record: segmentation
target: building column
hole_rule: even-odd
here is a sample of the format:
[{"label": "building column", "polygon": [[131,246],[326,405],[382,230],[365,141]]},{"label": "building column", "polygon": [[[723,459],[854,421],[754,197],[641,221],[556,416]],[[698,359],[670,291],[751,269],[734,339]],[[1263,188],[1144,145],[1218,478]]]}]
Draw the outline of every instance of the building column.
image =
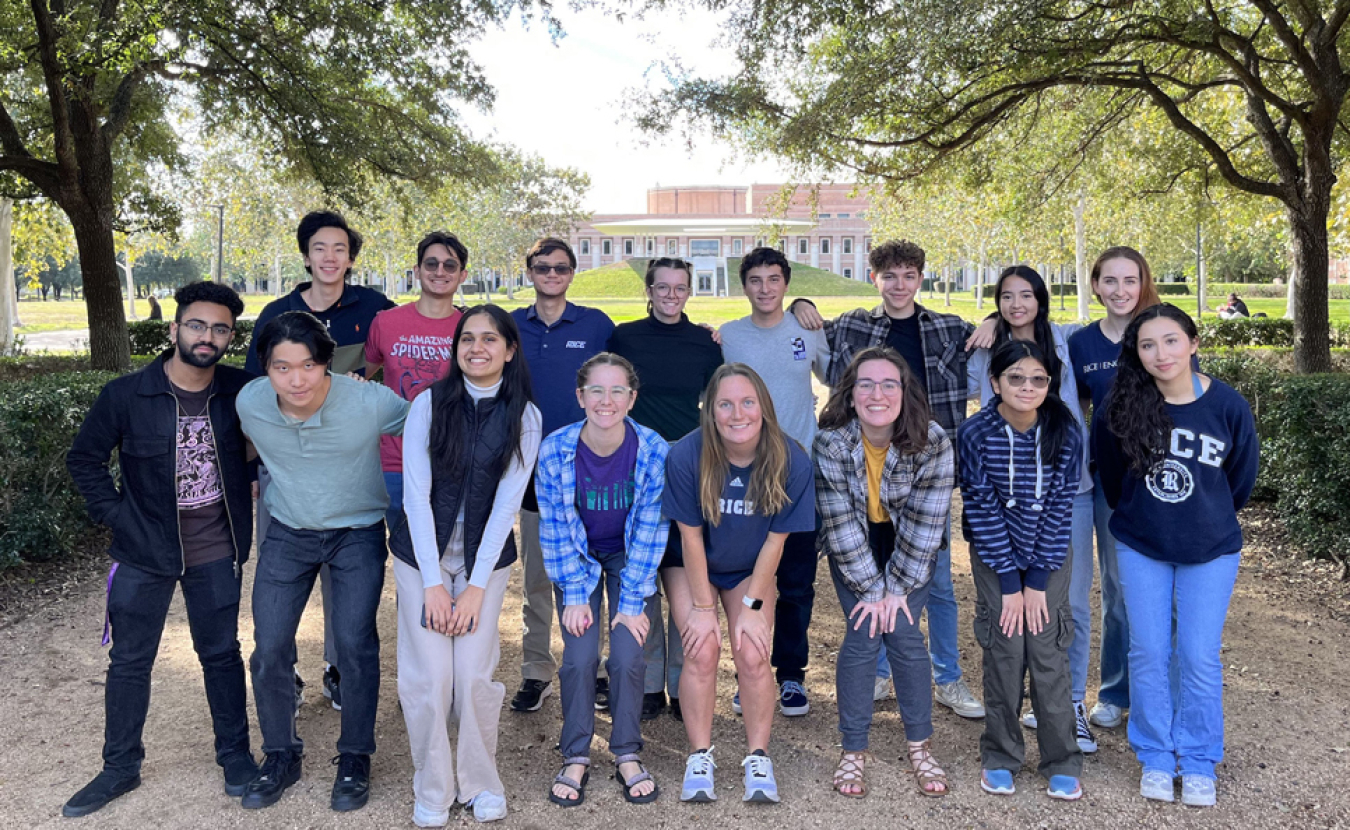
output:
[{"label": "building column", "polygon": [[819,248],[819,240],[812,240],[808,242],[808,248],[810,255],[810,265],[814,268],[819,268],[820,251]]}]

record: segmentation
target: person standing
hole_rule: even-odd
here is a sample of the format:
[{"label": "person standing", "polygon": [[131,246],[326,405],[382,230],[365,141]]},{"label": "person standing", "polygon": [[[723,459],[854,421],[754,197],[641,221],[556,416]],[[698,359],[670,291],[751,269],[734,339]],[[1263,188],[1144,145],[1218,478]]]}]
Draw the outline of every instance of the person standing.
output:
[{"label": "person standing", "polygon": [[[239,796],[258,771],[250,749],[243,664],[237,634],[242,567],[251,549],[252,518],[244,439],[235,409],[235,397],[250,378],[243,370],[219,365],[245,305],[228,285],[196,281],[177,290],[175,317],[169,328],[173,347],[143,369],[108,382],[96,400],[66,456],[67,467],[86,504],[91,519],[113,530],[110,556],[114,562],[108,578],[107,617],[112,644],[105,688],[105,731],[102,772],[64,804],[63,816],[87,816],[140,785],[140,767],[145,754],[141,736],[150,703],[151,675],[175,585],[181,586],[195,652],[200,662],[214,731],[217,763],[223,768],[226,794]],[[119,450],[120,490],[109,470],[112,450]]]}]

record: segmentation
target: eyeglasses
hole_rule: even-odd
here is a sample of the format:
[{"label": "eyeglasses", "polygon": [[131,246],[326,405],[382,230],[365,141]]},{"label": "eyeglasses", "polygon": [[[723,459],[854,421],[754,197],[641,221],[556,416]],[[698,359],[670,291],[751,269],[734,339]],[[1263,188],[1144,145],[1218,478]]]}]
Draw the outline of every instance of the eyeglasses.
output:
[{"label": "eyeglasses", "polygon": [[209,325],[202,321],[193,319],[182,322],[182,325],[195,334],[201,335],[209,330],[214,337],[225,337],[231,335],[234,330],[234,326],[228,326],[224,324],[219,324]]},{"label": "eyeglasses", "polygon": [[1014,388],[1022,388],[1029,382],[1033,388],[1038,390],[1047,389],[1052,379],[1046,375],[1033,375],[1029,376],[1018,373],[1005,373],[1003,376],[1007,383]]},{"label": "eyeglasses", "polygon": [[563,277],[569,276],[574,273],[574,267],[568,264],[552,265],[541,263],[536,263],[530,267],[530,271],[534,276],[541,277],[547,276],[551,271]]},{"label": "eyeglasses", "polygon": [[581,389],[588,400],[596,402],[602,401],[607,395],[615,401],[622,401],[627,399],[633,391],[631,387],[623,386],[606,387],[599,385],[588,385]]},{"label": "eyeglasses", "polygon": [[667,297],[673,295],[677,297],[684,297],[689,295],[690,289],[688,285],[655,284],[651,288],[656,295],[663,297]]},{"label": "eyeglasses", "polygon": [[883,394],[887,396],[893,396],[899,393],[902,389],[902,385],[900,381],[892,380],[876,381],[863,379],[856,381],[854,389],[860,394],[864,396],[870,395],[875,389],[880,389]]},{"label": "eyeglasses", "polygon": [[446,273],[452,275],[458,273],[462,266],[458,261],[451,259],[443,261],[439,261],[435,259],[427,259],[422,262],[422,268],[428,272],[434,273],[441,269]]}]

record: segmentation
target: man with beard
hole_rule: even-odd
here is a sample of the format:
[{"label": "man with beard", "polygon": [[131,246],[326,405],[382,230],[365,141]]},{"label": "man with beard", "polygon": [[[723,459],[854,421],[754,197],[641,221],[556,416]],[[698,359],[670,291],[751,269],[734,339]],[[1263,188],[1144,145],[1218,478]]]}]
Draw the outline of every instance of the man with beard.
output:
[{"label": "man with beard", "polygon": [[[86,502],[91,519],[112,529],[105,638],[112,641],[105,691],[105,733],[102,771],[64,805],[63,815],[74,817],[91,813],[141,784],[142,734],[149,703],[151,674],[175,585],[181,584],[194,648],[201,662],[214,731],[217,763],[223,768],[226,794],[239,796],[258,768],[250,752],[244,674],[237,633],[242,567],[251,547],[252,510],[243,436],[234,400],[251,376],[239,369],[218,365],[245,305],[233,289],[213,282],[195,282],[178,290],[170,336],[174,346],[145,368],[108,382],[89,412],[67,456],[67,468]],[[112,450],[119,450],[121,489],[108,469]]]}]

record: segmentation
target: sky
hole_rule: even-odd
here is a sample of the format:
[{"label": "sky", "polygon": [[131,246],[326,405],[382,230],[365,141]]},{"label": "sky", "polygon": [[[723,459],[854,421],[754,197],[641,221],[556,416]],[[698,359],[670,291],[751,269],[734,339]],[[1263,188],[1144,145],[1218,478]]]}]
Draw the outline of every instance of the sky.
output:
[{"label": "sky", "polygon": [[[592,184],[582,207],[597,213],[644,213],[649,186],[743,184],[786,181],[787,174],[773,162],[739,160],[730,146],[705,136],[688,149],[680,136],[648,140],[632,122],[642,100],[665,83],[660,71],[652,66],[677,50],[682,64],[703,73],[727,74],[735,68],[730,49],[713,44],[720,27],[718,16],[708,12],[667,12],[648,20],[615,20],[594,9],[574,10],[554,6],[566,34],[554,44],[546,27],[536,22],[527,27],[516,21],[491,32],[470,50],[497,92],[492,113],[465,113],[465,120],[476,136],[504,141],[537,155],[553,166],[574,167],[589,174]],[[541,103],[546,97],[561,105]]]}]

